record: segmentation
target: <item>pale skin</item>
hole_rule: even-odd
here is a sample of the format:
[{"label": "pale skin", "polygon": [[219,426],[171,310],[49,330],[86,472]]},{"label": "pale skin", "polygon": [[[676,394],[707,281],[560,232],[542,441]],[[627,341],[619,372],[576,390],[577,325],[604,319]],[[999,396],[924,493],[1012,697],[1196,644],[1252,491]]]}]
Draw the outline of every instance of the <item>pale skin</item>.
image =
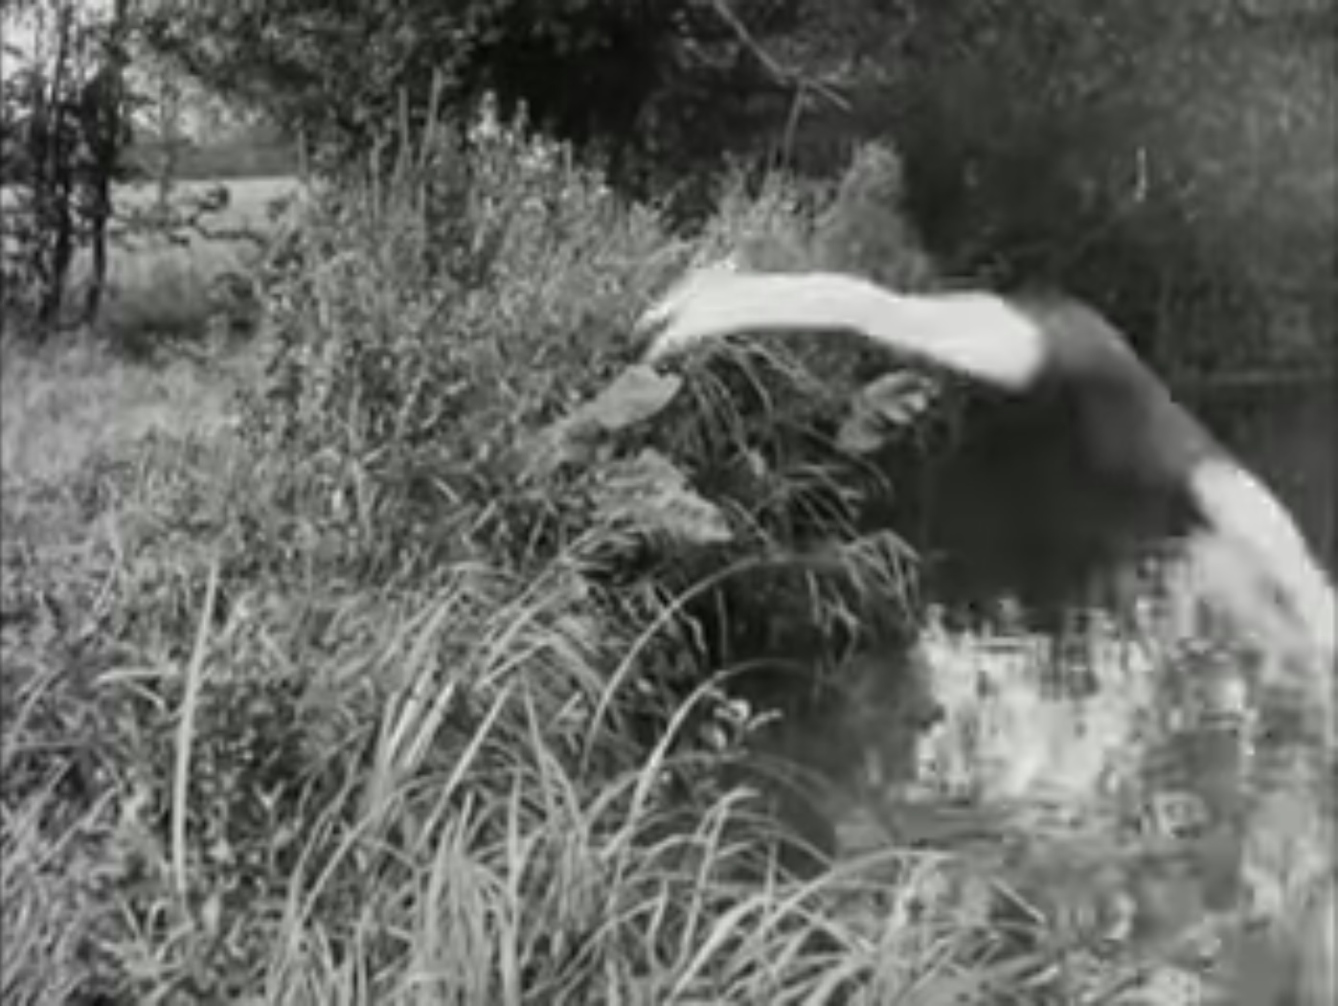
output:
[{"label": "pale skin", "polygon": [[[655,333],[645,357],[658,363],[699,343],[736,335],[791,331],[834,332],[861,337],[912,359],[932,363],[1002,390],[1025,393],[1064,350],[1056,343],[1065,333],[1043,330],[1033,318],[1003,297],[987,293],[902,295],[855,276],[832,272],[765,274],[717,268],[697,272],[680,283],[644,314],[637,328]],[[1241,613],[1262,626],[1288,625],[1285,633],[1315,656],[1332,661],[1338,648],[1338,614],[1333,587],[1286,509],[1263,484],[1222,449],[1216,448],[1178,474],[1207,531],[1236,557],[1235,564],[1248,572],[1249,594],[1232,605],[1260,608]],[[1156,381],[1120,342],[1116,355],[1129,357],[1128,375],[1115,363],[1105,373],[1073,375],[1074,380]],[[1165,395],[1159,384],[1148,384],[1160,397]]]},{"label": "pale skin", "polygon": [[681,352],[696,343],[747,332],[811,330],[849,330],[895,351],[932,362],[999,387],[1020,390],[1030,384],[1041,371],[1044,359],[1044,339],[1029,322],[996,296],[973,293],[920,296],[900,296],[858,277],[839,273],[767,274],[714,269],[700,271],[678,285],[644,315],[638,326],[647,331],[662,326],[646,356],[651,363]]},{"label": "pale skin", "polygon": [[1293,623],[1322,659],[1332,661],[1338,653],[1338,609],[1332,584],[1312,555],[1294,521],[1273,494],[1251,473],[1229,459],[1201,463],[1190,475],[1191,490],[1207,524],[1237,551],[1247,567],[1262,574],[1262,588],[1276,590]]}]

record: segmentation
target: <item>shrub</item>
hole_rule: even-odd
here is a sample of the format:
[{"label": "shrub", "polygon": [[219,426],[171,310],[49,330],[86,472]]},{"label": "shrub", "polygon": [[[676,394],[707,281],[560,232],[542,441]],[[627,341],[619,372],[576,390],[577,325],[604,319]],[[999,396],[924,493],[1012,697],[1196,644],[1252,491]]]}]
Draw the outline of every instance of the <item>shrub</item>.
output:
[{"label": "shrub", "polygon": [[271,281],[270,380],[249,414],[258,454],[280,457],[275,497],[341,554],[331,574],[411,583],[435,567],[478,556],[533,571],[575,550],[592,579],[670,598],[709,582],[686,603],[694,620],[709,622],[703,668],[797,653],[819,665],[834,633],[852,651],[885,633],[901,639],[914,616],[913,557],[893,533],[871,528],[869,512],[888,500],[889,487],[863,457],[839,444],[854,390],[886,363],[792,340],[776,348],[728,349],[690,368],[680,389],[629,376],[596,401],[582,421],[598,428],[592,439],[565,417],[629,363],[636,349],[628,333],[636,312],[686,266],[734,253],[766,267],[873,263],[870,271],[906,284],[928,283],[929,266],[892,209],[873,210],[900,181],[893,153],[870,151],[824,214],[802,210],[801,196],[776,180],[750,200],[738,181],[725,191],[720,211],[692,243],[671,237],[650,212],[621,202],[595,175],[576,167],[563,147],[531,138],[484,110],[463,137],[447,129],[431,132],[383,178],[376,171],[312,209],[287,270]]},{"label": "shrub", "polygon": [[[678,240],[647,210],[622,203],[564,153],[484,114],[463,132],[432,131],[384,173],[377,167],[316,198],[264,277],[266,377],[246,389],[241,424],[196,437],[154,435],[132,451],[106,450],[43,496],[5,493],[4,605],[3,818],[6,923],[30,935],[6,961],[5,994],[38,1003],[54,989],[117,1001],[253,998],[268,1002],[540,999],[790,1001],[1073,1001],[1092,981],[1124,981],[1124,965],[1099,956],[1106,917],[1146,862],[1096,829],[984,820],[988,856],[893,850],[826,870],[840,786],[773,767],[793,755],[871,792],[903,782],[924,716],[918,668],[902,644],[921,622],[914,557],[884,519],[920,452],[917,437],[951,399],[878,361],[802,339],[711,347],[670,376],[634,366],[633,315],[687,264],[732,255],[772,269],[837,264],[910,288],[934,283],[931,267],[893,210],[901,174],[891,150],[868,150],[827,205],[773,180],[752,200],[736,182],[701,236]],[[1016,879],[1037,911],[1007,914],[998,895]],[[804,716],[835,707],[833,736],[805,734]],[[885,728],[870,765],[849,773],[874,722]],[[52,774],[52,738],[70,752]]]},{"label": "shrub", "polygon": [[[483,114],[465,134],[432,133],[393,167],[317,198],[265,281],[267,378],[250,391],[239,430],[193,439],[161,436],[92,458],[42,511],[8,497],[28,544],[5,559],[6,661],[5,800],[10,848],[5,918],[34,934],[10,987],[39,1002],[26,960],[52,961],[64,987],[121,998],[258,994],[278,1003],[340,994],[409,999],[427,979],[439,994],[484,1002],[517,989],[582,997],[717,994],[758,1002],[813,985],[815,955],[847,954],[850,970],[898,988],[931,970],[939,950],[979,958],[992,940],[982,923],[951,924],[953,901],[941,899],[935,949],[900,953],[891,971],[867,922],[816,924],[827,906],[862,891],[909,898],[921,880],[894,888],[852,875],[806,889],[776,870],[775,849],[797,845],[720,771],[743,736],[707,673],[772,645],[784,609],[814,652],[827,626],[851,636],[875,598],[906,589],[904,553],[857,528],[858,495],[879,482],[831,445],[841,410],[796,353],[725,352],[676,379],[626,371],[634,313],[693,259],[747,244],[760,256],[787,233],[798,264],[810,238],[780,186],[750,205],[739,195],[699,243],[672,238],[650,211],[623,203],[557,148]],[[76,733],[90,742],[53,806],[41,767],[43,738]],[[32,868],[35,835],[59,839],[59,855]],[[721,604],[728,613],[702,652],[702,619]],[[835,549],[813,568],[790,553],[826,542]]]}]

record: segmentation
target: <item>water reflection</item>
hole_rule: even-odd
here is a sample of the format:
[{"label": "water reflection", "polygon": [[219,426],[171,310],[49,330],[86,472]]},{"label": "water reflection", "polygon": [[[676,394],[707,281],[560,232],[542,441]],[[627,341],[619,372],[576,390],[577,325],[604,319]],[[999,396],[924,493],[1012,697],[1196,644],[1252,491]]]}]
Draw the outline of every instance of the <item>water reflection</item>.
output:
[{"label": "water reflection", "polygon": [[[1061,864],[1091,862],[1065,896],[1089,902],[1090,916],[1104,920],[1097,938],[1135,939],[1147,947],[1163,948],[1197,931],[1232,939],[1228,920],[1305,918],[1330,869],[1332,769],[1320,738],[1328,734],[1332,668],[1276,666],[1196,607],[1193,568],[1172,550],[1141,557],[1120,571],[1121,588],[1071,602],[1063,617],[1042,623],[1004,597],[971,620],[932,618],[915,650],[876,667],[882,691],[863,689],[857,665],[846,678],[849,701],[773,737],[778,753],[810,762],[834,781],[817,808],[841,854],[888,844],[920,843],[974,855],[983,834],[988,848],[1007,850],[1014,879],[1035,875],[1034,897],[1049,912]],[[1314,549],[1335,569],[1335,394],[1331,381],[1320,380],[1185,389],[1180,396],[1240,460],[1264,479],[1296,516]],[[944,711],[913,745],[906,744],[906,688],[927,682]],[[865,753],[832,761],[834,738]],[[1104,886],[1090,882],[1097,864],[1116,878]],[[998,500],[980,493],[981,506]]]}]

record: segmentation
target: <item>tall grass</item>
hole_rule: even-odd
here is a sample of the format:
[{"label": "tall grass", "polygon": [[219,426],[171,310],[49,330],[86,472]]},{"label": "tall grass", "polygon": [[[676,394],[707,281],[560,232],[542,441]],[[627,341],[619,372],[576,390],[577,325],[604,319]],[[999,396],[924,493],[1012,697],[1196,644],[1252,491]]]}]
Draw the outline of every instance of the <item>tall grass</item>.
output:
[{"label": "tall grass", "polygon": [[[1102,957],[1101,938],[1118,928],[1085,919],[1123,896],[1137,867],[1116,868],[1114,881],[1033,824],[1031,849],[1001,845],[1002,825],[967,814],[965,839],[877,821],[861,856],[830,819],[904,777],[924,719],[909,706],[921,683],[906,641],[922,624],[913,557],[895,534],[865,521],[917,454],[920,415],[886,436],[888,465],[875,466],[840,445],[841,423],[874,362],[804,345],[730,346],[690,361],[680,379],[627,378],[634,315],[689,263],[734,254],[773,268],[877,260],[887,282],[930,284],[930,266],[895,216],[896,159],[875,151],[856,164],[837,202],[817,211],[786,186],[726,192],[719,216],[694,240],[671,236],[651,209],[623,204],[566,154],[484,114],[460,137],[444,127],[314,201],[263,277],[265,320],[247,366],[214,377],[236,386],[236,398],[212,401],[183,375],[156,386],[140,370],[29,360],[6,370],[5,406],[28,430],[5,455],[3,602],[3,996],[6,1002],[527,1003],[1015,1003],[1152,1001],[1116,993],[1150,975],[1189,980],[1145,949]],[[759,770],[753,748],[789,753],[808,743],[829,775],[817,797]],[[131,381],[133,401],[161,399],[164,421],[124,437],[104,435]],[[804,683],[740,713],[732,696],[768,697],[753,671],[781,674],[788,660]],[[803,718],[825,704],[839,707],[852,736],[805,738]],[[873,724],[886,725],[869,780],[849,780]],[[621,375],[620,389],[574,424],[569,415]]]}]

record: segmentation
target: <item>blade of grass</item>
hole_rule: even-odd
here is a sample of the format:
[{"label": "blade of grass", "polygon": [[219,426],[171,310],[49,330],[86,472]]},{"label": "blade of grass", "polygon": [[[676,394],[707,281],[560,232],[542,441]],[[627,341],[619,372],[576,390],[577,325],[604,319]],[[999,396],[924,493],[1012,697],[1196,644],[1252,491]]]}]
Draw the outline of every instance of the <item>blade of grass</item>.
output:
[{"label": "blade of grass", "polygon": [[199,696],[208,649],[210,628],[213,620],[218,586],[218,562],[216,557],[210,567],[204,602],[197,628],[192,654],[187,666],[177,735],[171,818],[171,854],[176,891],[184,907],[188,892],[187,863],[187,838],[188,796],[192,748]]}]

